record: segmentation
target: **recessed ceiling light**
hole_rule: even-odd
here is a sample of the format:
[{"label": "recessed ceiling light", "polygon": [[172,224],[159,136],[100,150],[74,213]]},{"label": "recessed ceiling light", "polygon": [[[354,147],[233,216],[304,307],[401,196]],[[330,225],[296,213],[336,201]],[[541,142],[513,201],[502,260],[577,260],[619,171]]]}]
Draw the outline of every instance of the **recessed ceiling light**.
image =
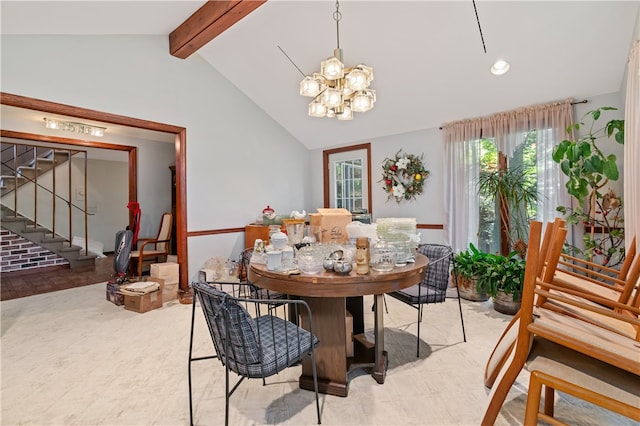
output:
[{"label": "recessed ceiling light", "polygon": [[509,63],[503,60],[497,60],[493,65],[491,68],[491,73],[495,75],[500,75],[504,74],[508,71],[510,67]]}]

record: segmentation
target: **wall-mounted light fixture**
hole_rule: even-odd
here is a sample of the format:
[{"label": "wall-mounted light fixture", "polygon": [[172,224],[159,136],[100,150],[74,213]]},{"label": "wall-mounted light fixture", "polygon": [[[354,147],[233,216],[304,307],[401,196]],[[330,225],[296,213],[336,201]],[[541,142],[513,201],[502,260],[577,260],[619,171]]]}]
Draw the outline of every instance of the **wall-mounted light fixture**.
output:
[{"label": "wall-mounted light fixture", "polygon": [[45,117],[44,119],[46,128],[67,131],[80,133],[98,137],[104,136],[106,128],[82,123],[51,119]]}]

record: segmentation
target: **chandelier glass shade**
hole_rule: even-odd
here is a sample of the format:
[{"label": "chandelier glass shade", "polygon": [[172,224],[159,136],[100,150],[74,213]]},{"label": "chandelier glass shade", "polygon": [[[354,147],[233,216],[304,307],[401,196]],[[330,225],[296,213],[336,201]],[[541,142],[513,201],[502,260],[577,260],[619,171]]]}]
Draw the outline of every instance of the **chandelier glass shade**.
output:
[{"label": "chandelier glass shade", "polygon": [[[341,120],[353,120],[353,112],[365,112],[373,108],[376,98],[375,90],[369,89],[373,76],[373,68],[362,64],[352,67],[344,67],[342,49],[339,48],[339,36],[338,38],[338,48],[334,49],[333,56],[321,62],[320,71],[304,77],[300,84],[300,95],[314,98],[309,105],[308,115],[314,117],[335,117]],[[336,2],[336,11],[334,15],[339,33],[339,21],[341,17],[338,2]]]}]

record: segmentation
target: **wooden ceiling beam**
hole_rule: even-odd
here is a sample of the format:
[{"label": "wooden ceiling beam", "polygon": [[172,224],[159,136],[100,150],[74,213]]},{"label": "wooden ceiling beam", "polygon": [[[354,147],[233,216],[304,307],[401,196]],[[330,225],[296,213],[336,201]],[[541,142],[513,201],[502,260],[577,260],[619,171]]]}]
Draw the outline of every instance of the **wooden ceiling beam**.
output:
[{"label": "wooden ceiling beam", "polygon": [[268,0],[236,0],[234,1],[208,1],[169,35],[170,54],[179,58],[185,59],[219,35],[267,1]]}]

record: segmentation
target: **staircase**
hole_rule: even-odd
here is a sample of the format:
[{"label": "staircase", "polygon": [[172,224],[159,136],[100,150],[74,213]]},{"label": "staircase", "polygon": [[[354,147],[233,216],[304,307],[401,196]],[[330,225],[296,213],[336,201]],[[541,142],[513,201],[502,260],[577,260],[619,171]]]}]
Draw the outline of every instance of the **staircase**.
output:
[{"label": "staircase", "polygon": [[[56,168],[70,160],[73,155],[84,151],[70,150],[2,142],[0,147],[2,159],[2,168],[0,178],[0,194],[2,198],[1,209],[2,227],[66,259],[69,263],[71,268],[94,265],[96,256],[88,252],[79,246],[71,245],[70,238],[65,238],[47,227],[42,226],[42,211],[46,217],[44,221],[54,224],[52,229],[56,229],[54,214],[53,200],[62,198],[56,192],[56,188],[46,188],[39,183],[47,173],[52,173]],[[44,198],[50,200],[50,206],[42,206],[42,196],[37,211],[41,214],[40,219],[35,212],[38,199],[37,195],[38,191],[43,191],[53,196]],[[35,188],[33,192],[33,200],[23,200],[24,196],[19,194],[19,189],[27,184]],[[32,211],[24,211],[29,209],[26,204],[33,204]],[[63,199],[64,204],[71,206],[69,200]],[[67,227],[71,229],[71,218]],[[86,233],[86,212],[85,214],[85,235]]]},{"label": "staircase", "polygon": [[2,210],[2,227],[62,257],[68,261],[71,268],[86,266],[93,266],[97,256],[91,253],[86,253],[82,247],[71,245],[65,237],[53,236],[51,231],[46,228],[36,226],[33,222],[26,218],[18,216],[16,217],[11,210],[3,207]]},{"label": "staircase", "polygon": [[35,155],[33,154],[34,150],[26,148],[28,145],[2,143],[0,149],[2,160],[2,167],[0,171],[0,195],[3,197],[25,184],[34,181],[37,175],[39,176],[58,166],[68,161],[73,152],[68,150],[60,151],[45,147],[35,147]]}]

